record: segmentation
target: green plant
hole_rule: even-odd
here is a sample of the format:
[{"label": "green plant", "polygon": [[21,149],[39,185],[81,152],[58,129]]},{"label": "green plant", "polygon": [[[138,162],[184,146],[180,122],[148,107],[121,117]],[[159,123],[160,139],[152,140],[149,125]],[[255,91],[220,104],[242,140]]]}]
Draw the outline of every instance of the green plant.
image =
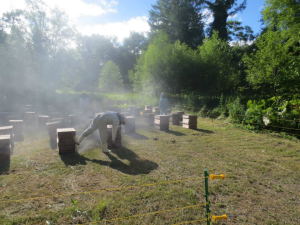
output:
[{"label": "green plant", "polygon": [[236,99],[228,103],[227,106],[229,114],[230,119],[232,122],[236,122],[239,123],[243,121],[244,120],[245,110],[244,104],[243,106],[239,97],[236,98]]}]

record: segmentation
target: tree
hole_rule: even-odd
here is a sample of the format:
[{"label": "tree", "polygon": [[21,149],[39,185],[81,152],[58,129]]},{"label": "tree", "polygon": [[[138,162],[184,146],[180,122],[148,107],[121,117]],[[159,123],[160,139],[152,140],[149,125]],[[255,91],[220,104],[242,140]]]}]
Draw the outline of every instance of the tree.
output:
[{"label": "tree", "polygon": [[246,0],[245,0],[239,5],[237,5],[237,0],[206,0],[205,2],[213,14],[213,21],[210,25],[209,32],[211,37],[215,31],[216,32],[217,32],[220,39],[228,41],[227,40],[229,39],[227,23],[228,16],[232,16],[241,11],[245,9],[246,5]]},{"label": "tree", "polygon": [[262,90],[268,88],[268,95],[285,95],[298,94],[300,90],[299,82],[300,84],[300,62],[299,58],[300,52],[300,42],[299,44],[300,26],[299,20],[300,10],[299,3],[295,0],[267,0],[265,8],[263,12],[266,29],[264,33],[256,40],[257,50],[244,59],[247,66],[247,78],[251,85],[256,88]]},{"label": "tree", "polygon": [[222,40],[218,37],[217,33],[214,33],[212,37],[205,40],[203,45],[199,47],[200,57],[203,64],[202,72],[206,75],[202,81],[206,83],[203,88],[207,94],[214,95],[220,95],[221,93],[228,94],[232,94],[236,92],[236,88],[239,83],[239,78],[238,65],[235,61],[234,53],[232,49],[226,41]]},{"label": "tree", "polygon": [[110,61],[109,61],[105,63],[101,71],[99,81],[99,86],[98,86],[100,90],[110,92],[119,92],[123,90],[123,83],[121,75],[119,68],[114,62]]},{"label": "tree", "polygon": [[242,26],[241,22],[231,20],[227,22],[228,32],[228,37],[230,41],[236,41],[245,43],[253,41],[255,38],[253,31],[250,26]]},{"label": "tree", "polygon": [[204,37],[203,25],[200,11],[202,4],[203,0],[158,0],[156,4],[151,8],[149,22],[152,32],[162,31],[169,35],[170,40],[174,42],[178,40],[184,43],[193,48],[197,47],[202,41]]}]

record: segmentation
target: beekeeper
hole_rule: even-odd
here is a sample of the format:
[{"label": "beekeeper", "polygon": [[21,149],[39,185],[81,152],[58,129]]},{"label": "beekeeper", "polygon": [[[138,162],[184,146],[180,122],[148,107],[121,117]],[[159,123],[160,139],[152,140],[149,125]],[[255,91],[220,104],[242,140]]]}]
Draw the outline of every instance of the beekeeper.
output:
[{"label": "beekeeper", "polygon": [[107,140],[108,136],[107,131],[107,125],[112,125],[112,140],[114,144],[116,139],[118,128],[123,124],[125,124],[125,118],[120,113],[114,112],[106,112],[104,113],[98,114],[91,122],[89,126],[81,135],[76,143],[79,145],[85,137],[89,136],[91,134],[96,130],[98,129],[100,135],[101,147],[103,152],[105,153],[109,153],[110,151],[107,147]]},{"label": "beekeeper", "polygon": [[160,96],[159,104],[160,114],[162,115],[166,115],[168,112],[169,108],[169,104],[168,100],[163,92],[162,92]]}]

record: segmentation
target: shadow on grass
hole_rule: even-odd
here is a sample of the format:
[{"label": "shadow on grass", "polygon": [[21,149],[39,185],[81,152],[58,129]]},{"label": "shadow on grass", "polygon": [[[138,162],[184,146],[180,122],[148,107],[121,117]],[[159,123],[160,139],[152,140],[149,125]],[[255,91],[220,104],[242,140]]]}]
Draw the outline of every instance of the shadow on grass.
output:
[{"label": "shadow on grass", "polygon": [[176,136],[183,136],[187,135],[181,132],[170,130],[165,132]]},{"label": "shadow on grass", "polygon": [[[105,153],[111,161],[107,161],[95,159],[90,159],[84,156],[77,153],[71,154],[60,155],[61,159],[66,166],[82,165],[86,165],[88,161],[89,162],[97,163],[103,166],[107,166],[113,169],[115,169],[123,173],[131,175],[147,174],[154,170],[158,168],[158,164],[149,160],[139,158],[139,156],[131,150],[124,147],[120,147],[120,148],[112,150],[112,153]],[[119,159],[125,159],[129,161],[129,165],[124,163]]]},{"label": "shadow on grass", "polygon": [[193,130],[198,131],[203,133],[212,134],[214,133],[214,132],[210,130],[200,129],[198,128]]},{"label": "shadow on grass", "polygon": [[143,135],[136,133],[130,133],[132,134],[127,134],[128,136],[138,140],[148,140],[149,138]]},{"label": "shadow on grass", "polygon": [[1,153],[0,158],[0,175],[3,174],[8,174],[10,169],[10,155],[3,154],[3,156]]}]

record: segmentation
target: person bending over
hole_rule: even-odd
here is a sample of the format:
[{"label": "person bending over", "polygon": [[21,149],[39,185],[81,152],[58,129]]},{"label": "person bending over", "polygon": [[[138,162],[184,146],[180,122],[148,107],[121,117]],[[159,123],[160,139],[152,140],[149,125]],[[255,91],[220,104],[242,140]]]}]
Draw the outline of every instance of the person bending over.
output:
[{"label": "person bending over", "polygon": [[80,136],[77,142],[78,146],[82,141],[83,139],[91,134],[96,130],[98,129],[100,137],[102,151],[105,153],[109,153],[110,151],[107,147],[107,140],[108,136],[107,131],[107,125],[112,125],[112,139],[113,143],[115,142],[117,134],[117,132],[119,128],[122,124],[125,124],[125,118],[120,113],[114,112],[106,112],[104,113],[98,114],[91,122],[89,126]]}]

